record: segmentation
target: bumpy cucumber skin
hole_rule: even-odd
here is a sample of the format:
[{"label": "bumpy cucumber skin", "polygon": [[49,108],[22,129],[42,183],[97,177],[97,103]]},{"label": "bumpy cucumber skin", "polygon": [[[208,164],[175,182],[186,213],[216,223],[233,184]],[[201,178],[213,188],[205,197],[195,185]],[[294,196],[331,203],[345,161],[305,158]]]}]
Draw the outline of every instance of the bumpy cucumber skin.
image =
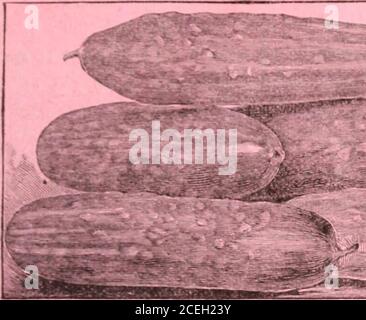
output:
[{"label": "bumpy cucumber skin", "polygon": [[[201,108],[190,106],[165,106],[143,105],[127,102],[101,105],[78,110],[60,116],[44,129],[37,143],[37,157],[40,168],[47,177],[59,184],[82,191],[150,192],[164,195],[215,198],[226,198],[239,199],[263,188],[271,182],[285,156],[280,142],[275,134],[261,123],[249,117],[227,110],[209,107]],[[148,164],[132,164],[128,154],[137,141],[129,141],[129,136],[133,129],[144,129],[149,133],[151,141],[151,128],[153,120],[160,121],[161,133],[166,129],[175,129],[182,135],[185,129],[212,129],[216,135],[218,129],[226,129],[226,148],[228,144],[228,132],[232,129],[237,129],[237,165],[236,172],[230,175],[220,175],[219,170],[227,165],[215,164],[206,164],[206,148],[203,154],[203,164],[197,164],[193,156],[191,164],[186,164],[184,156],[185,148],[182,141],[181,156],[183,164],[152,164],[151,157]]]},{"label": "bumpy cucumber skin", "polygon": [[23,268],[27,265],[37,265],[43,278],[76,284],[163,287],[206,288],[271,292],[301,288],[311,286],[323,280],[325,267],[339,255],[333,229],[329,222],[311,212],[284,205],[268,203],[247,203],[239,201],[190,198],[173,198],[148,194],[131,195],[116,193],[85,193],[41,199],[25,206],[16,213],[7,227],[6,245],[16,263]]},{"label": "bumpy cucumber skin", "polygon": [[87,38],[78,52],[82,67],[89,75],[105,86],[124,96],[143,103],[164,104],[213,104],[217,105],[234,104],[299,102],[364,96],[366,66],[365,62],[366,48],[364,44],[366,28],[361,25],[340,23],[339,30],[329,30],[324,25],[324,20],[311,18],[300,18],[284,15],[275,15],[240,13],[219,14],[207,13],[183,14],[176,12],[147,14],[114,27],[96,33]]},{"label": "bumpy cucumber skin", "polygon": [[242,112],[265,124],[277,135],[282,144],[286,154],[286,158],[282,163],[277,175],[268,186],[257,192],[243,198],[250,201],[270,201],[283,202],[298,196],[314,193],[332,192],[350,188],[366,188],[366,146],[365,142],[366,136],[366,99],[345,99],[344,100],[307,103],[296,105],[292,104],[286,105],[256,106],[237,108],[237,112]]}]

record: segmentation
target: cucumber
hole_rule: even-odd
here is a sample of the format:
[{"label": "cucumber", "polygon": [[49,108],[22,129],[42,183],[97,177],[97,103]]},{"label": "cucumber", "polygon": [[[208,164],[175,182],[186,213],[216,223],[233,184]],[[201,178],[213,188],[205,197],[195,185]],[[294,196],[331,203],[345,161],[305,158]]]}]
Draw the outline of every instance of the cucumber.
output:
[{"label": "cucumber", "polygon": [[[82,191],[96,192],[105,191],[136,192],[151,192],[164,195],[215,198],[240,198],[261,189],[271,182],[284,158],[284,153],[280,142],[275,134],[261,123],[246,116],[224,109],[207,107],[203,108],[196,108],[192,106],[163,106],[141,105],[131,102],[121,102],[101,105],[74,111],[60,116],[46,127],[39,138],[37,146],[37,157],[40,169],[48,178],[58,184]],[[203,149],[202,164],[196,161],[195,147],[199,145],[199,139],[188,139],[184,136],[180,137],[180,149],[179,161],[169,165],[160,153],[160,165],[152,160],[152,121],[159,121],[161,136],[166,129],[175,129],[182,135],[188,129],[212,130],[212,134],[216,144],[219,140],[219,130],[225,130],[225,148],[228,155],[229,130],[237,130],[236,152],[232,152],[232,160],[225,164],[217,159],[221,148],[210,149],[205,138],[202,143]],[[136,140],[129,141],[130,135],[134,129],[146,130],[148,134],[150,152],[146,163],[138,164],[131,160],[130,153],[136,146]],[[236,169],[223,175],[222,170],[228,168],[229,163]],[[192,150],[185,146],[186,141],[193,142]],[[214,162],[208,162],[206,155],[214,156]],[[161,141],[161,152],[166,145],[167,141]],[[191,164],[185,156],[186,152],[191,155]]]},{"label": "cucumber", "polygon": [[366,65],[365,61],[366,49],[365,43],[366,27],[363,25],[340,23],[338,30],[326,29],[324,20],[313,18],[299,18],[287,15],[238,13],[219,14],[205,13],[184,14],[176,12],[147,14],[108,29],[94,33],[86,39],[80,48],[65,55],[64,60],[77,56],[85,72],[105,86],[124,96],[143,103],[164,104],[214,104],[218,106],[228,104],[277,103],[310,101],[365,96]]},{"label": "cucumber", "polygon": [[327,193],[305,195],[291,200],[287,204],[307,210],[310,210],[317,213],[331,222],[337,233],[338,242],[341,246],[346,247],[353,244],[359,244],[358,250],[353,254],[344,259],[342,267],[340,271],[340,276],[345,277],[366,280],[366,237],[365,233],[366,227],[366,189],[354,188]]},{"label": "cucumber", "polygon": [[5,238],[6,245],[13,259],[22,269],[27,265],[37,265],[40,276],[46,279],[81,285],[205,288],[271,292],[283,291],[311,286],[323,281],[326,267],[354,249],[350,247],[343,251],[338,248],[333,228],[328,221],[313,213],[283,204],[264,203],[246,203],[241,201],[191,198],[174,198],[149,194],[125,194],[111,192],[107,193],[87,193],[39,199],[23,207],[15,214],[7,227]]},{"label": "cucumber", "polygon": [[242,112],[249,114],[256,119],[263,122],[277,135],[283,146],[286,156],[280,167],[277,175],[267,187],[249,196],[242,198],[251,201],[273,201],[280,202],[289,200],[295,197],[307,194],[329,192],[350,188],[366,188],[366,102],[363,98],[353,100],[346,100],[322,102],[300,105],[294,109],[290,106],[274,106],[267,108],[254,107],[241,109]]}]

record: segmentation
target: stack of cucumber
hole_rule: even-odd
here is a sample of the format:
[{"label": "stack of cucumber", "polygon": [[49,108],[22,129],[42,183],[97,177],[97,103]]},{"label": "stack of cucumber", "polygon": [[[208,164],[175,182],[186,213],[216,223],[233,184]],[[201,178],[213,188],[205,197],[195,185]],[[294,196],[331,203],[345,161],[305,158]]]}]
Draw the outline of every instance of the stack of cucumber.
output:
[{"label": "stack of cucumber", "polygon": [[[366,26],[340,23],[338,30],[326,29],[323,20],[288,16],[239,13],[221,14],[202,13],[190,14],[170,12],[146,15],[90,36],[79,49],[66,55],[65,60],[77,56],[85,72],[102,84],[135,102],[111,103],[77,110],[60,116],[45,128],[38,140],[37,156],[40,169],[50,179],[60,185],[79,190],[80,194],[40,199],[25,206],[16,213],[7,228],[6,245],[18,266],[37,265],[41,275],[47,279],[81,285],[160,287],[278,292],[311,287],[324,282],[329,266],[337,266],[341,277],[364,278],[365,255],[362,243],[366,228],[366,152],[366,83],[365,42]],[[237,168],[232,175],[219,175],[220,164],[130,164],[129,153],[132,144],[128,137],[133,129],[143,129],[151,133],[151,123],[158,120],[163,129],[237,129]]]}]

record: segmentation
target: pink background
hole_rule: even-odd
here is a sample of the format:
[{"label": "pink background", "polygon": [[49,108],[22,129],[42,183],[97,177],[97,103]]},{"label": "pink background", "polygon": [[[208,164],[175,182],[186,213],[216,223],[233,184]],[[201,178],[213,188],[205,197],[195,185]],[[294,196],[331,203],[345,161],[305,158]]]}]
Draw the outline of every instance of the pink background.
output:
[{"label": "pink background", "polygon": [[[7,11],[5,114],[5,144],[15,150],[18,160],[24,155],[38,168],[35,153],[37,139],[44,127],[55,118],[63,113],[76,109],[109,102],[127,100],[101,85],[87,75],[81,68],[77,59],[63,62],[62,58],[65,53],[78,48],[89,35],[95,32],[118,24],[146,13],[153,12],[178,11],[184,13],[209,11],[217,13],[236,12],[269,13],[283,13],[298,16],[325,17],[324,9],[327,3],[309,4],[304,3],[290,4],[245,5],[241,4],[174,4],[117,3],[111,4],[38,4],[40,26],[40,30],[27,30],[24,26],[26,4],[7,4]],[[366,3],[336,4],[339,10],[340,21],[366,24]],[[5,286],[9,288],[9,276],[6,272]],[[7,221],[15,210],[10,211],[5,216]],[[4,263],[9,264],[9,256],[5,255]],[[2,42],[0,48],[2,53]]]}]

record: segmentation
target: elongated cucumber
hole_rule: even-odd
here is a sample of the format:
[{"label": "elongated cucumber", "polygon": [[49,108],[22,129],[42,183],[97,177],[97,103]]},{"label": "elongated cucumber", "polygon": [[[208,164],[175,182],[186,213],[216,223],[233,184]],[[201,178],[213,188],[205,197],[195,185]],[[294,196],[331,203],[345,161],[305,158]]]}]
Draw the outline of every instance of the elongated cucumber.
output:
[{"label": "elongated cucumber", "polygon": [[[275,134],[261,123],[244,115],[219,108],[196,108],[192,106],[164,106],[142,105],[126,102],[95,106],[78,110],[60,116],[44,129],[39,139],[37,147],[37,157],[40,168],[46,176],[58,184],[84,191],[113,191],[132,192],[143,191],[174,196],[188,196],[214,198],[240,198],[263,188],[271,182],[285,156],[280,142]],[[145,162],[137,163],[129,156],[134,149],[133,155],[138,154],[138,158],[144,158]],[[175,133],[171,138],[164,136],[165,129]],[[230,132],[236,131],[236,139],[230,139]],[[153,130],[153,122],[159,125],[159,130]],[[153,156],[153,144],[159,144],[155,151]],[[191,129],[192,137],[186,133]],[[140,145],[142,139],[146,142]]]},{"label": "elongated cucumber", "polygon": [[36,265],[44,278],[71,283],[105,285],[232,289],[251,291],[281,291],[311,286],[322,281],[325,276],[325,268],[353,249],[340,251],[336,243],[333,228],[326,220],[311,212],[282,204],[261,203],[247,203],[239,201],[190,198],[173,198],[148,194],[135,195],[115,193],[86,193],[41,199],[23,207],[15,214],[6,230],[6,245],[16,263],[23,268],[27,265]]},{"label": "elongated cucumber", "polygon": [[65,55],[65,59],[78,57],[84,70],[92,77],[105,86],[124,96],[144,103],[163,104],[213,104],[217,105],[234,104],[297,102],[365,96],[366,54],[365,38],[366,30],[365,25],[339,23],[339,29],[327,29],[324,20],[312,18],[299,18],[286,15],[237,13],[220,14],[206,13],[184,14],[176,12],[147,14],[108,29],[94,33],[86,39],[79,49]]}]

